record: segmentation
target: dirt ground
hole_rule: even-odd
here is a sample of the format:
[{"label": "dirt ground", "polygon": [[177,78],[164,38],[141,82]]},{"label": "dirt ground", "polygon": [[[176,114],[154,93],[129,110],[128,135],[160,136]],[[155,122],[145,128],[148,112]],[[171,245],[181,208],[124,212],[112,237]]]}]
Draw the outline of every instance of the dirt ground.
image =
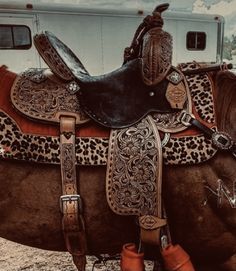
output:
[{"label": "dirt ground", "polygon": [[[56,252],[41,250],[11,242],[4,239],[0,238],[0,271],[78,271],[73,264],[71,257],[69,253],[63,252]],[[108,262],[106,267],[102,264],[95,265],[94,271],[120,271],[119,265],[119,261],[112,261]],[[88,262],[86,267],[86,271],[92,271],[93,264],[96,259],[95,257],[87,257]],[[152,262],[145,262],[146,267],[146,271],[151,271],[153,266],[152,267]]]}]

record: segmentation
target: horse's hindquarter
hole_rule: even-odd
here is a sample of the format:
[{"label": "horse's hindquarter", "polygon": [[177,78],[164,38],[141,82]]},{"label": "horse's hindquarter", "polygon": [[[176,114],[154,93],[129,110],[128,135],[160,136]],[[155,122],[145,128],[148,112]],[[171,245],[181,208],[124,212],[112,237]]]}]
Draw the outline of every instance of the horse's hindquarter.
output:
[{"label": "horse's hindquarter", "polygon": [[233,198],[233,183],[236,179],[236,173],[235,160],[227,153],[219,153],[209,161],[202,164],[191,166],[169,166],[165,168],[163,179],[163,185],[164,189],[163,193],[169,219],[170,227],[174,241],[183,245],[183,246],[197,262],[223,262],[236,252],[236,209],[231,206],[229,201],[223,196],[222,202],[219,206],[218,198],[208,189],[210,188],[217,193],[217,181],[222,178],[230,191]]}]

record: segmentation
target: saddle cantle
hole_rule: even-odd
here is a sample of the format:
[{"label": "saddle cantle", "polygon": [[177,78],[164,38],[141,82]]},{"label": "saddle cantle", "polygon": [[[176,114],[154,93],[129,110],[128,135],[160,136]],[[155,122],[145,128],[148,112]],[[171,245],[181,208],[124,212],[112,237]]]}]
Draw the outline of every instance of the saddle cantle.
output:
[{"label": "saddle cantle", "polygon": [[68,81],[72,81],[74,77],[82,79],[87,75],[89,75],[87,71],[81,62],[76,56],[70,49],[70,48],[63,43],[56,37],[52,34],[47,31],[41,34],[36,34],[34,37],[34,44],[40,55],[51,69],[53,73],[63,80]]},{"label": "saddle cantle", "polygon": [[[75,80],[78,84],[80,88],[78,92],[83,110],[93,119],[104,126],[115,128],[127,127],[137,122],[151,111],[160,112],[172,112],[177,109],[172,107],[166,97],[166,93],[169,81],[165,78],[157,84],[148,86],[143,79],[142,73],[143,63],[141,57],[128,62],[120,68],[108,74],[99,76],[90,76],[76,56],[67,46],[51,33],[46,31],[34,37],[35,44],[40,54],[53,72],[65,80]],[[51,56],[55,56],[55,59]]]}]

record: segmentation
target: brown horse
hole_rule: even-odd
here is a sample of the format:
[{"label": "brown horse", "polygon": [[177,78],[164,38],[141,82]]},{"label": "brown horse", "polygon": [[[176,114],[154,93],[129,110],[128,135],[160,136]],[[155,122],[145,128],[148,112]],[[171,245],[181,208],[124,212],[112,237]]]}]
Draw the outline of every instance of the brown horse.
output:
[{"label": "brown horse", "polygon": [[[190,255],[197,270],[218,270],[231,271],[236,270],[236,264],[232,257],[236,254],[236,197],[235,193],[236,171],[236,161],[231,153],[218,151],[215,156],[205,163],[189,166],[164,166],[163,183],[163,196],[169,221],[171,235],[173,243],[179,243]],[[65,247],[61,226],[61,216],[59,204],[59,200],[61,193],[61,179],[59,166],[47,164],[33,163],[8,159],[1,159],[0,168],[0,236],[7,239],[23,244],[44,249],[64,251]],[[84,203],[84,214],[88,244],[89,254],[107,253],[112,254],[120,252],[123,244],[129,242],[138,242],[139,230],[135,218],[131,216],[120,216],[113,213],[107,203],[105,189],[105,166],[82,166],[77,168],[79,187]],[[220,72],[217,77],[217,92],[216,107],[219,130],[227,132],[236,141],[236,76],[229,72]],[[9,92],[16,75],[2,67],[0,71],[0,95],[6,98],[1,98],[0,111],[6,113],[16,120],[17,124],[23,123],[24,118],[15,113],[9,102]],[[88,124],[83,129],[90,131],[95,130],[105,136],[107,132],[93,124]],[[146,255],[150,258],[157,254],[158,248],[151,248]],[[0,126],[0,138],[4,131],[4,126]],[[32,123],[35,127],[35,132],[41,124]],[[47,130],[54,130],[50,126]]]}]

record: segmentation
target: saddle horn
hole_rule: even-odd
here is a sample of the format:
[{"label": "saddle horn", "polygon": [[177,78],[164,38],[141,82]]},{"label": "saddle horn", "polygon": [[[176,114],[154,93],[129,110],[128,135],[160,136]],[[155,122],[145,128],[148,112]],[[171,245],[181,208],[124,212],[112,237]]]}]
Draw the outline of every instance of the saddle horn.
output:
[{"label": "saddle horn", "polygon": [[161,4],[157,6],[156,7],[153,12],[153,13],[157,12],[161,14],[163,12],[169,8],[169,3],[164,3],[162,4]]},{"label": "saddle horn", "polygon": [[166,3],[157,6],[152,13],[152,15],[147,15],[143,20],[143,21],[138,27],[134,35],[134,37],[131,43],[130,47],[126,47],[124,51],[124,60],[123,64],[124,64],[133,59],[140,57],[140,50],[142,43],[143,38],[146,33],[151,29],[157,27],[162,27],[163,25],[163,19],[161,15],[164,11],[168,9],[169,5],[170,4]]}]

